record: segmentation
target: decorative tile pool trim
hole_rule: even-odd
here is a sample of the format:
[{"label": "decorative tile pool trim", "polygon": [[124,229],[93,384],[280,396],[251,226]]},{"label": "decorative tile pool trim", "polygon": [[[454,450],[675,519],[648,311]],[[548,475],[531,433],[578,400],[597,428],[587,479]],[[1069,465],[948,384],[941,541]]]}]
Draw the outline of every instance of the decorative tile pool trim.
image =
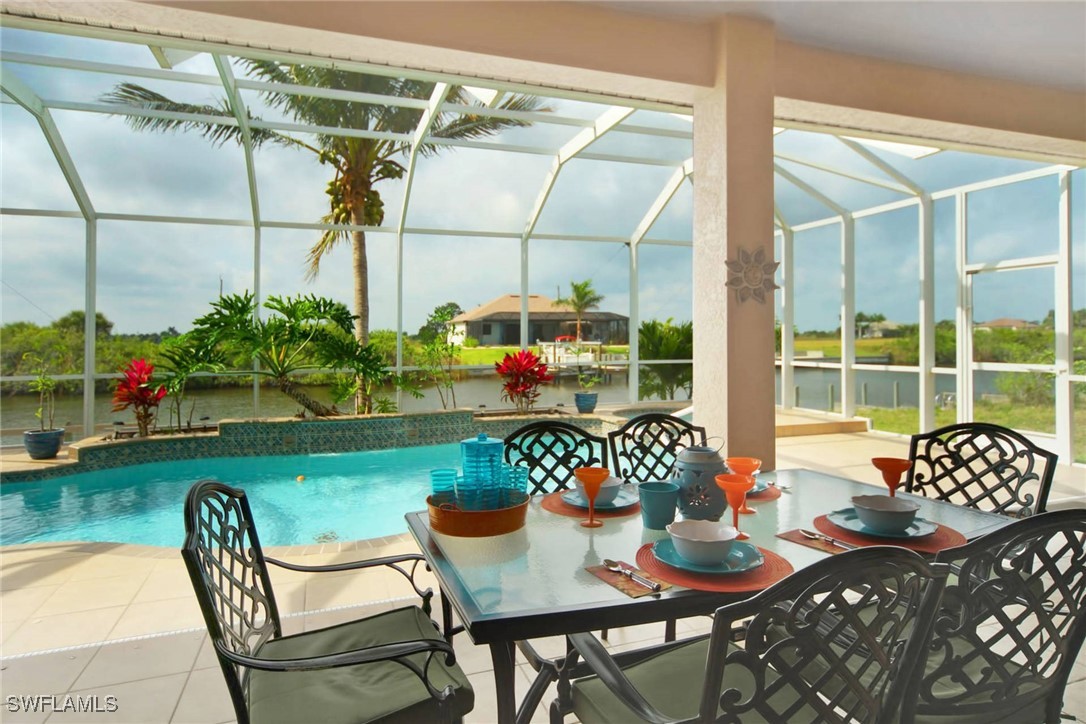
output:
[{"label": "decorative tile pool trim", "polygon": [[521,416],[515,415],[477,416],[470,410],[410,414],[299,420],[294,418],[259,420],[225,420],[219,423],[218,432],[119,440],[90,439],[71,444],[68,456],[78,462],[41,469],[0,471],[0,483],[30,482],[145,463],[218,457],[238,457],[349,452],[453,443],[485,431],[490,437],[503,437],[528,422],[552,419],[570,421],[595,434],[604,434],[624,423],[622,419],[599,416],[543,415]]}]

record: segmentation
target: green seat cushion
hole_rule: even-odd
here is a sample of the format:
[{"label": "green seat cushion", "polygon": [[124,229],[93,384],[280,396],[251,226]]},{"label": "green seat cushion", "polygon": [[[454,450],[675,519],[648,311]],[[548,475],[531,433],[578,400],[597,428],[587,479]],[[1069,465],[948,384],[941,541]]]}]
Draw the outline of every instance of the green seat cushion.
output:
[{"label": "green seat cushion", "polygon": [[[251,720],[258,723],[291,722],[321,722],[325,724],[357,724],[365,722],[427,722],[437,720],[438,707],[419,678],[402,665],[392,660],[310,671],[282,672],[251,670],[249,681],[249,707]],[[311,657],[398,642],[425,639],[441,639],[440,634],[425,613],[417,607],[405,607],[358,621],[268,641],[257,653],[260,658],[282,659]],[[444,654],[437,653],[430,663],[429,676],[434,687],[440,690],[451,684],[454,688],[453,716],[458,717],[470,712],[474,704],[474,695],[465,675],[457,665],[446,666]],[[426,664],[426,653],[409,657],[421,668]]]},{"label": "green seat cushion", "polygon": [[[702,639],[685,646],[664,652],[624,669],[624,673],[646,700],[661,712],[676,719],[688,719],[697,717],[704,683],[709,644],[709,639]],[[595,676],[574,681],[572,691],[573,711],[582,724],[624,723],[638,720],[637,716]],[[794,692],[785,688],[770,699],[770,710],[762,714],[756,711],[742,713],[738,718],[745,724],[778,724],[785,720],[772,712],[788,712],[787,721],[814,721],[819,718],[817,712],[796,699]],[[724,688],[735,687],[747,697],[754,689],[754,679],[745,667],[725,666]],[[767,676],[767,686],[771,686],[777,678],[770,669]],[[729,643],[729,651],[738,648]]]}]

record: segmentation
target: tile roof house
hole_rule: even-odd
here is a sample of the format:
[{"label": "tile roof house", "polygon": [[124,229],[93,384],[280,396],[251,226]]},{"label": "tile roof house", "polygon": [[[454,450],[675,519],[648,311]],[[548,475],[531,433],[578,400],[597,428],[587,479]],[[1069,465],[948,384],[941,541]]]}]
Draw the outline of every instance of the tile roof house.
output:
[{"label": "tile roof house", "polygon": [[[466,337],[475,338],[481,345],[516,345],[520,343],[521,296],[517,294],[506,294],[454,317],[450,322],[450,341],[461,345]],[[532,294],[528,296],[529,340],[552,341],[559,337],[576,335],[576,313],[567,305],[556,305],[550,297]],[[629,338],[628,317],[617,313],[591,310],[582,314],[582,338],[610,344],[627,344]]]},{"label": "tile roof house", "polygon": [[997,329],[1008,329],[1014,331],[1038,328],[1038,324],[1022,319],[1002,318],[998,318],[987,322],[979,322],[975,324],[976,331],[991,331]]}]

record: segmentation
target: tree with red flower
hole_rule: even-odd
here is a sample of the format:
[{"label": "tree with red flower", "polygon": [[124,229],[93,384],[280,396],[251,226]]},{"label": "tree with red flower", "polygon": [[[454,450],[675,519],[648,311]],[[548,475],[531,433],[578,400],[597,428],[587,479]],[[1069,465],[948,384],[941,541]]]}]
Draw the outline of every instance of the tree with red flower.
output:
[{"label": "tree with red flower", "polygon": [[122,376],[115,388],[112,411],[117,412],[133,407],[135,412],[139,437],[149,436],[150,424],[154,418],[156,410],[166,393],[165,386],[152,387],[151,382],[155,367],[144,359],[132,359],[121,371]]},{"label": "tree with red flower", "polygon": [[514,403],[519,412],[529,411],[540,395],[539,387],[554,380],[554,376],[548,373],[548,367],[537,355],[527,350],[521,350],[513,354],[506,354],[500,363],[495,363],[496,372],[504,379],[501,398]]}]

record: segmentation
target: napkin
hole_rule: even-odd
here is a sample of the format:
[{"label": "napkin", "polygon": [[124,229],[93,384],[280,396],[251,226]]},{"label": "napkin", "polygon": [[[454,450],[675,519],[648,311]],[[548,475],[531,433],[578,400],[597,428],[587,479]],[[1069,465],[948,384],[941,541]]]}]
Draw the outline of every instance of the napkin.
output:
[{"label": "napkin", "polygon": [[[587,567],[584,569],[631,597],[635,598],[654,593],[655,592],[622,574],[609,570],[606,566],[601,564]],[[672,585],[626,562],[618,561],[623,567],[634,570],[639,575],[661,585],[660,591],[670,589]]]}]

